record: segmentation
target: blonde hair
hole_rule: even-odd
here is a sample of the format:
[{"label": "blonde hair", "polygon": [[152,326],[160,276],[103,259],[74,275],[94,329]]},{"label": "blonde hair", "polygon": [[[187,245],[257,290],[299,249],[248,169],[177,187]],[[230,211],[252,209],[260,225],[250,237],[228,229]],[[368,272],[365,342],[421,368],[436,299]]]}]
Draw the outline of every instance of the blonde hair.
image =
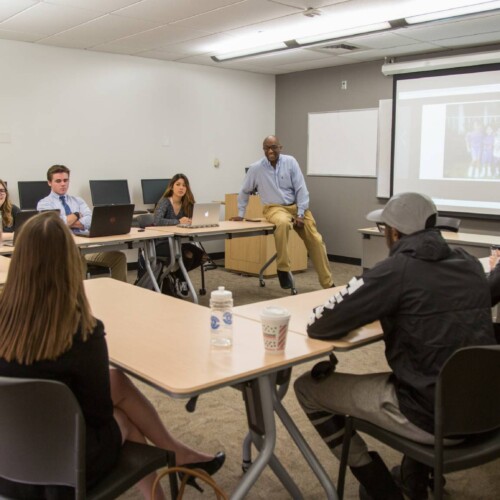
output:
[{"label": "blonde hair", "polygon": [[184,182],[186,187],[186,192],[182,198],[181,203],[182,208],[185,215],[190,218],[192,217],[194,202],[195,204],[195,199],[190,187],[189,181],[186,175],[180,173],[174,175],[170,181],[163,195],[163,198],[170,198],[173,194],[173,189],[176,182],[181,179],[185,181]]},{"label": "blonde hair", "polygon": [[0,184],[6,191],[5,201],[4,202],[0,209],[2,213],[2,221],[3,227],[9,227],[13,225],[12,206],[9,195],[8,189],[5,181],[0,179]]},{"label": "blonde hair", "polygon": [[0,356],[9,362],[14,361],[27,365],[39,360],[54,360],[69,349],[72,345],[74,335],[79,327],[84,341],[88,338],[96,323],[85,295],[82,278],[82,262],[71,233],[58,215],[52,212],[46,212],[33,217],[24,224],[17,237],[16,244],[4,290],[0,298]]}]

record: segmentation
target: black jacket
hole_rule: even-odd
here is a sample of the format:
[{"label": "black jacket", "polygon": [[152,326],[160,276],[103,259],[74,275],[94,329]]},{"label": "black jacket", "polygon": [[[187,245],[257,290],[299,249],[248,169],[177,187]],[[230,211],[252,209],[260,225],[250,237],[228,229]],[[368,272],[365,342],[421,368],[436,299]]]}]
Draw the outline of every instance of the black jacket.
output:
[{"label": "black jacket", "polygon": [[321,339],[335,339],[358,327],[379,319],[382,325],[386,347],[386,358],[392,370],[401,411],[409,420],[422,429],[433,433],[434,421],[434,400],[435,382],[440,369],[448,357],[458,348],[471,345],[485,345],[494,343],[490,306],[491,302],[488,284],[482,267],[478,260],[460,248],[452,249],[446,244],[438,230],[428,229],[402,238],[391,249],[390,256],[363,274],[361,278],[352,280],[343,292],[330,300],[326,305],[315,309],[315,317],[308,327],[308,333],[311,337]]}]

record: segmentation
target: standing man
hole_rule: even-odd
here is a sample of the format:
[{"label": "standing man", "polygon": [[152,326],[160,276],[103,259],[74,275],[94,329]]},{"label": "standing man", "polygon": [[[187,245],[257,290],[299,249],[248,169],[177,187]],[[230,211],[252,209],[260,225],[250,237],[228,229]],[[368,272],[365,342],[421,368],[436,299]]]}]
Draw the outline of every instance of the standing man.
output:
[{"label": "standing man", "polygon": [[238,217],[233,217],[232,220],[243,220],[250,194],[257,189],[264,205],[263,214],[267,221],[275,225],[274,235],[277,254],[277,267],[280,284],[283,289],[290,289],[292,285],[289,275],[291,268],[288,246],[290,230],[294,228],[304,242],[317,274],[322,288],[328,288],[334,285],[325,246],[321,235],[317,230],[315,221],[309,207],[309,195],[302,172],[295,158],[291,156],[281,154],[282,147],[279,141],[274,135],[265,138],[263,143],[264,157],[250,166],[238,197]]},{"label": "standing man", "polygon": [[[52,210],[56,209],[60,211],[61,217],[71,230],[75,232],[79,230],[87,230],[90,228],[92,213],[88,206],[82,198],[68,195],[70,171],[65,165],[52,165],[47,172],[47,180],[52,192],[49,195],[38,202],[37,207],[38,211]],[[85,267],[88,262],[110,268],[112,277],[121,281],[127,282],[127,267],[126,256],[122,252],[114,251],[112,252],[107,252],[88,254],[82,260]]]},{"label": "standing man", "polygon": [[[345,415],[350,415],[370,422],[419,443],[432,445],[434,441],[434,405],[436,380],[443,364],[458,349],[466,346],[495,344],[492,325],[490,292],[482,266],[477,259],[460,248],[450,248],[434,225],[437,213],[435,205],[429,197],[416,193],[404,193],[392,197],[384,208],[368,214],[369,220],[385,224],[385,237],[390,250],[390,256],[350,282],[346,287],[322,306],[315,308],[308,327],[308,336],[319,339],[336,339],[361,326],[380,319],[384,335],[386,359],[393,372],[360,375],[335,372],[330,366],[323,365],[297,379],[295,389],[298,400],[316,430],[336,457],[340,459],[344,432]],[[403,500],[401,492],[378,454],[369,451],[362,438],[356,433],[352,438],[348,459],[348,465],[369,496],[361,497],[379,500]],[[428,499],[429,468],[405,456],[401,467],[394,471],[395,479],[411,500]]]}]

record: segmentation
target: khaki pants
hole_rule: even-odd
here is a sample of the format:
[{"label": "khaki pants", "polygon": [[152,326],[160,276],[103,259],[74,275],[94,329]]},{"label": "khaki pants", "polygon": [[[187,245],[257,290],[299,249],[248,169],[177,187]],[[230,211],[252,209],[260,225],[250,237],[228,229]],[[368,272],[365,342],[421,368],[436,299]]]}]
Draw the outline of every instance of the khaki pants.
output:
[{"label": "khaki pants", "polygon": [[127,282],[127,263],[125,254],[123,252],[115,251],[108,252],[104,252],[88,254],[82,257],[83,273],[85,279],[86,276],[87,262],[97,265],[110,268],[111,272],[111,277],[120,281]]},{"label": "khaki pants", "polygon": [[299,229],[293,226],[292,220],[297,217],[297,204],[288,206],[276,205],[266,205],[263,210],[263,214],[267,221],[275,225],[274,235],[277,254],[277,270],[289,272],[291,267],[288,249],[289,234],[291,229],[295,230],[304,242],[314,267],[318,275],[319,282],[323,288],[327,288],[333,285],[333,281],[325,246],[321,235],[317,230],[315,221],[310,210],[306,210],[304,216],[304,227]]}]

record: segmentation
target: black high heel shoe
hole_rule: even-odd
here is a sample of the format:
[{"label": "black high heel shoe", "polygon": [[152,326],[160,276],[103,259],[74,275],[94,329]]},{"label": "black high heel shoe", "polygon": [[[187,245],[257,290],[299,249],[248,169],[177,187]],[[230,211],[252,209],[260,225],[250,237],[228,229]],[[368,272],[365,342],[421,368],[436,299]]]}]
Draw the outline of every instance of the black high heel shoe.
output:
[{"label": "black high heel shoe", "polygon": [[[190,469],[198,469],[202,470],[211,476],[215,474],[223,465],[225,461],[226,457],[225,452],[218,452],[212,460],[201,462],[186,464],[181,466]],[[186,482],[186,484],[191,486],[198,490],[198,491],[203,492],[203,490],[196,481],[196,477],[190,476]],[[179,473],[179,477],[182,482],[183,474],[184,473]]]}]

